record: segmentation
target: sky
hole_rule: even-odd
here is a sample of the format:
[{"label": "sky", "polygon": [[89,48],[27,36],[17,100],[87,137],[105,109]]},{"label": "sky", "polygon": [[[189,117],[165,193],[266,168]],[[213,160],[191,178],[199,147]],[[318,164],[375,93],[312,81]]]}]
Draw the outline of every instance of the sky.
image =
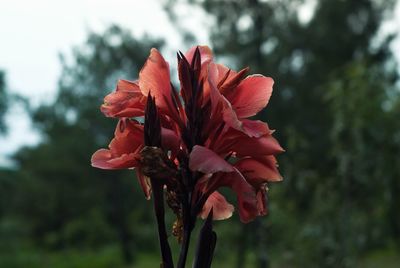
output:
[{"label": "sky", "polygon": [[[115,23],[131,30],[132,34],[139,37],[146,33],[156,37],[163,37],[167,39],[169,47],[184,50],[181,46],[182,42],[177,31],[169,20],[158,0],[71,0],[65,1],[43,0],[0,0],[0,69],[5,70],[8,92],[20,94],[28,98],[30,102],[37,105],[42,102],[50,102],[55,97],[58,77],[61,71],[58,56],[60,52],[68,55],[72,47],[83,43],[90,31],[101,32],[110,24]],[[9,134],[5,137],[0,137],[0,166],[7,162],[7,156],[23,145],[30,145],[38,142],[39,137],[30,124],[29,120],[22,107],[14,107],[8,112],[7,120],[9,127]],[[199,11],[186,18],[185,24],[196,28],[200,43],[208,43],[205,26],[200,23],[203,14]],[[181,12],[185,12],[183,6]]]},{"label": "sky", "polygon": [[[68,55],[72,47],[83,43],[89,31],[100,32],[113,22],[131,30],[133,35],[139,37],[146,33],[156,37],[164,37],[167,41],[168,46],[176,49],[185,50],[177,30],[170,21],[160,5],[160,0],[33,0],[0,0],[0,68],[6,71],[7,86],[10,93],[18,93],[29,99],[34,105],[44,102],[50,102],[56,96],[57,80],[61,71],[58,56],[60,52]],[[22,145],[31,145],[39,142],[39,136],[33,129],[22,107],[13,107],[9,112],[7,118],[10,133],[5,137],[0,137],[0,166],[8,163],[7,157]],[[177,11],[183,16],[184,21],[179,21],[184,26],[195,29],[200,44],[208,44],[206,19],[204,19],[205,14],[198,10],[195,14],[187,12],[182,5]],[[396,9],[395,19],[385,25],[384,31],[400,29],[400,4]],[[306,21],[310,19],[315,0],[310,0],[310,4],[303,7],[299,12],[300,19]],[[393,45],[394,50],[400,56],[400,43],[399,38]],[[169,61],[174,61],[172,52]]]}]

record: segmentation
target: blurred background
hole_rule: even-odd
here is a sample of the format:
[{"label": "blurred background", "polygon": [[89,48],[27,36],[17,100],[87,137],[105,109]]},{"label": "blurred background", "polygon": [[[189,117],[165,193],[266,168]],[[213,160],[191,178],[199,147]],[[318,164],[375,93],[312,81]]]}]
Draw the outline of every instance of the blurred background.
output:
[{"label": "blurred background", "polygon": [[[214,51],[218,60],[237,70],[249,65],[252,73],[260,73],[273,77],[275,81],[274,92],[268,107],[258,117],[277,130],[275,134],[287,152],[278,157],[284,182],[270,186],[269,215],[247,225],[240,224],[236,214],[232,219],[216,223],[218,239],[214,267],[258,268],[277,267],[399,267],[400,259],[400,90],[398,81],[400,52],[400,3],[394,0],[212,0],[86,0],[54,1],[0,0],[0,267],[98,268],[109,267],[159,267],[159,254],[151,203],[145,200],[132,171],[105,171],[90,167],[90,156],[96,149],[107,146],[117,121],[103,117],[99,110],[103,97],[114,89],[117,78],[135,79],[152,46],[159,48],[175,69],[177,49],[184,51],[195,44],[208,44]],[[171,236],[170,241],[175,249],[178,245]],[[172,225],[173,217],[168,214],[168,224]]]}]

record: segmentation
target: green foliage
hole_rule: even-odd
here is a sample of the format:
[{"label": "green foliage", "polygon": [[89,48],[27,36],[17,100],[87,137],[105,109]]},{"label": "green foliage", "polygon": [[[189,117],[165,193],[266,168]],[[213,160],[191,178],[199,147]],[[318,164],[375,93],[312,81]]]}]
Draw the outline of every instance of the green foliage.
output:
[{"label": "green foliage", "polygon": [[24,248],[17,251],[9,252],[8,250],[5,255],[0,254],[0,267],[17,268],[22,268],[26,267],[37,268],[82,268],[93,267],[98,268],[121,267],[125,267],[121,260],[119,253],[118,247],[114,246],[110,246],[95,250],[67,250],[56,252],[46,251],[35,249]]}]

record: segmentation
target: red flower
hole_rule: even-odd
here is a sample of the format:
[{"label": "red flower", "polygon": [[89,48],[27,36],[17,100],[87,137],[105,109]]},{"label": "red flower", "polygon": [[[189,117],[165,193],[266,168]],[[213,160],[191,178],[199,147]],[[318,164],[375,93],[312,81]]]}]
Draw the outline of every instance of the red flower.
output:
[{"label": "red flower", "polygon": [[92,166],[109,169],[122,168],[137,168],[138,177],[147,198],[150,193],[149,185],[143,173],[142,150],[145,146],[143,136],[143,124],[129,118],[144,116],[148,95],[153,97],[158,110],[157,115],[161,129],[161,154],[165,154],[162,158],[168,158],[168,167],[176,170],[174,177],[163,179],[171,196],[178,196],[170,202],[179,204],[174,208],[177,214],[182,213],[180,209],[185,202],[179,198],[186,195],[181,191],[192,191],[191,209],[205,218],[213,207],[213,219],[226,219],[232,215],[233,208],[217,190],[221,187],[228,187],[236,192],[240,217],[243,222],[248,222],[257,216],[266,214],[265,199],[267,183],[281,180],[274,155],[284,151],[272,136],[272,132],[264,122],[247,119],[255,115],[267,105],[272,92],[273,79],[260,75],[246,76],[247,68],[237,72],[233,71],[222,65],[214,63],[211,50],[207,47],[192,47],[186,54],[178,53],[178,69],[180,84],[180,99],[171,84],[169,66],[157,49],[152,49],[149,57],[139,74],[139,80],[134,82],[120,80],[115,91],[106,97],[101,109],[106,116],[121,118],[108,149],[98,150],[92,157]]}]

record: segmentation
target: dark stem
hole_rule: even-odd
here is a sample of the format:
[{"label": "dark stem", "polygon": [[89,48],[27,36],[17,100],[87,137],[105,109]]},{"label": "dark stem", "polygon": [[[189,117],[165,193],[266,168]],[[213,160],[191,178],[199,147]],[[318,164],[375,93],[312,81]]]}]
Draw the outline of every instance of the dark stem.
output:
[{"label": "dark stem", "polygon": [[217,239],[217,236],[212,227],[213,215],[213,209],[211,209],[204,224],[200,231],[198,240],[196,253],[193,264],[192,268],[210,268],[211,266]]},{"label": "dark stem", "polygon": [[190,207],[191,202],[189,202],[190,199],[189,194],[185,194],[184,196],[183,213],[183,222],[184,224],[183,237],[180,254],[177,268],[184,268],[186,263],[187,257],[188,252],[189,248],[191,233],[193,229],[194,225],[194,220],[192,219],[191,212],[191,205]]},{"label": "dark stem", "polygon": [[153,192],[154,208],[156,216],[158,228],[159,241],[161,250],[162,258],[163,268],[174,268],[172,256],[170,247],[168,242],[168,238],[165,226],[165,221],[164,217],[165,213],[164,207],[163,184],[156,179],[151,179],[152,188]]}]

